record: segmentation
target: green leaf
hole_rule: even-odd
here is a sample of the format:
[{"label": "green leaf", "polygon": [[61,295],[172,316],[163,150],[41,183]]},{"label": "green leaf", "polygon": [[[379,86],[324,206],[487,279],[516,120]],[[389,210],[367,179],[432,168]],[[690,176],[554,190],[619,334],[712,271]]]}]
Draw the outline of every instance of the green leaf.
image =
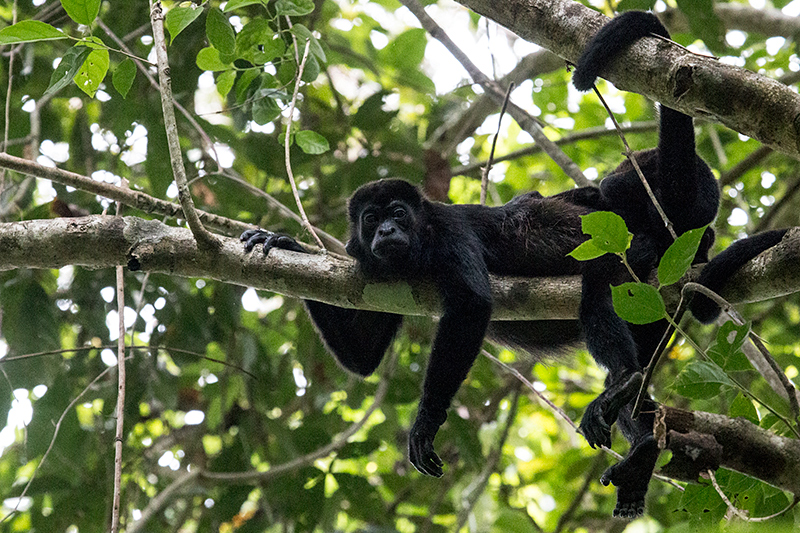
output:
[{"label": "green leaf", "polygon": [[108,71],[110,63],[109,52],[106,48],[97,45],[103,43],[97,37],[91,37],[88,46],[93,49],[85,60],[74,79],[77,86],[90,97],[94,97],[95,94]]},{"label": "green leaf", "polygon": [[172,43],[176,37],[198,17],[203,13],[202,7],[192,4],[191,6],[183,7],[175,7],[169,10],[165,17],[165,24],[170,36],[170,43]]},{"label": "green leaf", "polygon": [[718,365],[729,372],[751,370],[752,366],[747,358],[742,351],[742,347],[750,330],[750,323],[738,326],[732,321],[728,321],[719,328],[715,342],[711,345],[707,351],[707,355]]},{"label": "green leaf", "polygon": [[587,261],[605,255],[607,252],[599,248],[592,239],[584,242],[572,251],[568,255],[580,261]]},{"label": "green leaf", "polygon": [[34,20],[28,20],[3,28],[0,32],[0,45],[4,45],[21,43],[63,39],[69,37],[64,33],[52,26],[43,22]]},{"label": "green leaf", "polygon": [[757,411],[752,401],[744,396],[743,394],[739,393],[732,403],[727,414],[731,417],[742,417],[752,422],[757,425],[759,424],[759,419]]},{"label": "green leaf", "polygon": [[101,0],[61,0],[61,5],[67,13],[69,17],[79,24],[90,25],[96,18],[99,12]]},{"label": "green leaf", "polygon": [[44,95],[48,95],[59,91],[71,83],[86,59],[92,51],[92,49],[82,44],[78,44],[68,50],[64,55],[51,76],[50,83]]},{"label": "green leaf", "polygon": [[684,274],[688,271],[692,264],[707,226],[703,226],[686,232],[678,237],[667,250],[659,262],[658,271],[658,278],[660,285],[670,285],[679,281]]},{"label": "green leaf", "polygon": [[310,48],[310,54],[312,54],[322,62],[326,62],[326,56],[318,40],[314,36],[308,28],[301,24],[295,24],[290,31],[297,36],[300,46],[301,56],[303,55],[305,48],[305,42],[308,41]]},{"label": "green leaf", "polygon": [[126,57],[115,70],[112,76],[112,83],[116,90],[125,98],[133,84],[136,74],[136,66],[132,59]]},{"label": "green leaf", "polygon": [[253,120],[260,125],[264,125],[272,121],[279,116],[281,111],[280,108],[274,99],[266,97],[255,100],[253,104]]},{"label": "green leaf", "polygon": [[603,251],[613,253],[622,253],[626,251],[630,244],[632,236],[628,231],[627,227],[623,219],[618,215],[611,212],[600,211],[581,216],[582,224],[582,229],[584,233],[590,235],[596,246]]},{"label": "green leaf", "polygon": [[236,79],[236,72],[233,70],[229,70],[221,73],[217,76],[216,81],[216,87],[217,91],[220,95],[224,97],[229,93],[233,86]]},{"label": "green leaf", "polygon": [[238,8],[256,4],[267,4],[262,0],[232,0],[227,2],[223,11],[226,12],[232,11]]},{"label": "green leaf", "polygon": [[206,34],[212,46],[218,50],[221,55],[230,55],[234,53],[236,42],[236,38],[235,33],[226,15],[218,8],[210,8],[206,20]]},{"label": "green leaf", "polygon": [[307,59],[302,75],[301,80],[307,83],[310,83],[316,80],[319,75],[321,68],[316,57],[314,55],[310,55]]},{"label": "green leaf", "polygon": [[202,70],[211,71],[221,71],[231,69],[231,64],[221,61],[219,50],[213,47],[207,47],[200,50],[197,55],[196,62],[197,66]]},{"label": "green leaf", "polygon": [[238,104],[243,104],[249,93],[248,90],[255,79],[259,77],[260,74],[258,70],[254,69],[248,69],[242,73],[236,83],[236,99]]},{"label": "green leaf", "polygon": [[264,19],[254,19],[244,26],[236,36],[235,56],[248,61],[256,65],[262,65],[282,55],[285,50],[285,43],[271,28],[268,21]]},{"label": "green leaf", "polygon": [[306,130],[302,131],[298,131],[295,135],[295,141],[300,148],[307,154],[320,154],[329,150],[330,148],[329,144],[325,137],[311,130]]},{"label": "green leaf", "polygon": [[721,368],[712,362],[704,361],[692,361],[677,377],[675,383],[675,390],[681,395],[688,398],[699,399],[706,399],[716,396],[720,391],[723,386],[734,386],[728,377]]},{"label": "green leaf", "polygon": [[301,16],[309,14],[314,10],[314,0],[277,0],[275,7],[277,14],[281,16]]},{"label": "green leaf", "polygon": [[665,318],[666,310],[663,300],[657,289],[649,284],[631,282],[611,287],[614,310],[622,319],[634,324],[648,324]]},{"label": "green leaf", "polygon": [[415,28],[406,31],[400,34],[385,47],[380,53],[384,60],[396,68],[402,70],[409,70],[416,69],[422,62],[427,44],[427,32],[423,29],[419,28]]}]

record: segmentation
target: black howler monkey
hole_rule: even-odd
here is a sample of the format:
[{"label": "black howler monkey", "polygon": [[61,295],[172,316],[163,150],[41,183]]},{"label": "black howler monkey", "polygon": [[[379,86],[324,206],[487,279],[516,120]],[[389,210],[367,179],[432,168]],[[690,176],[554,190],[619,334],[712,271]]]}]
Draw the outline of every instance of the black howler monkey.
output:
[{"label": "black howler monkey", "polygon": [[[648,364],[666,325],[659,323],[636,327],[621,320],[613,310],[609,285],[628,281],[629,275],[616,256],[609,255],[581,264],[566,255],[587,238],[582,234],[580,216],[594,210],[611,210],[623,217],[634,236],[627,258],[639,276],[647,275],[672,241],[630,163],[626,161],[602,181],[601,188],[580,188],[545,198],[535,191],[520,196],[502,206],[448,205],[426,200],[415,186],[397,179],[380,180],[360,187],[349,200],[350,239],[345,247],[368,280],[433,279],[441,294],[443,311],[430,355],[417,416],[409,435],[409,459],[422,474],[442,476],[442,462],[433,449],[434,436],[446,418],[450,403],[475,360],[485,336],[509,346],[523,348],[534,355],[577,342],[583,337],[595,360],[608,370],[607,389],[587,407],[580,429],[591,445],[611,445],[610,427],[616,420],[632,447],[626,459],[605,471],[601,481],[618,486],[618,500],[614,515],[632,518],[643,512],[645,492],[659,451],[652,436],[653,408],[634,421],[630,416],[632,388],[625,385]],[[678,234],[710,223],[716,215],[719,198],[718,186],[708,167],[695,153],[692,118],[662,105],[658,147],[635,154],[637,160],[657,198]],[[536,276],[583,274],[580,321],[492,321],[489,274]],[[364,376],[374,371],[401,325],[402,316],[391,313],[346,309],[306,300],[307,309],[327,346],[345,368]],[[576,68],[575,83],[580,90],[588,89],[604,66],[627,46],[651,33],[669,35],[653,14],[630,11],[612,20],[592,39]],[[241,235],[247,251],[261,243],[266,254],[273,247],[302,252],[306,251],[290,237],[256,229]],[[708,230],[695,260],[705,262],[714,233]]]}]

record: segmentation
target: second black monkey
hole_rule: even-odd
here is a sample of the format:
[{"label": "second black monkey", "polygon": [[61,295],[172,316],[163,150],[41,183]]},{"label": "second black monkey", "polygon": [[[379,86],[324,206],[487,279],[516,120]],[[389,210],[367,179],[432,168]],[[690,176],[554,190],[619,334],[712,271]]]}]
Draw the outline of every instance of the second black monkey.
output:
[{"label": "second black monkey", "polygon": [[[602,480],[619,488],[615,515],[631,518],[643,513],[645,493],[658,453],[652,434],[652,414],[647,412],[634,421],[630,416],[629,394],[624,385],[648,363],[665,327],[660,323],[637,327],[621,320],[613,310],[609,286],[629,280],[628,272],[614,255],[580,264],[566,255],[584,240],[579,216],[594,210],[612,210],[623,217],[634,235],[628,258],[639,277],[647,275],[672,241],[630,163],[625,162],[603,180],[600,189],[580,188],[546,198],[537,193],[527,193],[500,207],[442,204],[426,200],[415,187],[401,180],[384,180],[368,184],[356,191],[349,202],[350,238],[346,249],[370,280],[433,279],[442,295],[443,312],[430,355],[417,416],[409,436],[409,459],[422,474],[442,476],[442,464],[432,445],[453,398],[477,356],[484,336],[537,354],[578,342],[582,333],[590,353],[608,371],[607,390],[589,405],[580,426],[590,445],[611,445],[610,426],[619,419],[619,425],[632,447],[627,457],[604,474]],[[719,198],[717,184],[706,164],[695,154],[692,118],[662,105],[658,146],[635,155],[659,202],[679,234],[710,223],[716,215]],[[491,322],[490,273],[531,276],[583,274],[580,324],[576,321],[523,321]],[[307,300],[307,310],[326,344],[343,366],[359,375],[368,375],[377,367],[403,321],[400,315],[342,308]],[[607,63],[633,42],[652,33],[667,36],[667,32],[653,14],[630,11],[612,20],[598,32],[579,61],[575,76],[577,88],[587,90]],[[288,237],[256,229],[242,235],[247,251],[262,243],[265,253],[274,247],[303,252],[304,248]],[[705,261],[714,236],[709,229],[697,254],[697,262]]]}]

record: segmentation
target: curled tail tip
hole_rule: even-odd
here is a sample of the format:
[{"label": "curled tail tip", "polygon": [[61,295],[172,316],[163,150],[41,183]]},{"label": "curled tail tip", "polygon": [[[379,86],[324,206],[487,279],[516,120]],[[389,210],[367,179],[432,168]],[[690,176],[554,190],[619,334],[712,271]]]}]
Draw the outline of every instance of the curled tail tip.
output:
[{"label": "curled tail tip", "polygon": [[574,72],[572,80],[574,87],[581,92],[585,92],[591,90],[598,75],[597,71],[579,63]]},{"label": "curled tail tip", "polygon": [[591,89],[600,73],[614,58],[626,48],[638,40],[651,34],[655,34],[669,37],[669,33],[660,21],[653,13],[642,11],[627,11],[618,15],[603,26],[588,43],[578,61],[573,77],[573,85],[580,91],[587,91]]}]

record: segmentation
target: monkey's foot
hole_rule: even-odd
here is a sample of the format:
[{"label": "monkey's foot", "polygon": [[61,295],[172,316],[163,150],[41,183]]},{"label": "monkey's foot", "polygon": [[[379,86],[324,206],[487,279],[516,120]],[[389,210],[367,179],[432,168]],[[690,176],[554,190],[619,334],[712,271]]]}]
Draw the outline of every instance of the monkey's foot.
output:
[{"label": "monkey's foot", "polygon": [[258,244],[262,244],[265,256],[272,248],[276,248],[303,253],[308,253],[295,239],[289,236],[261,229],[254,229],[243,232],[239,239],[245,243],[245,252],[249,252]]},{"label": "monkey's foot", "polygon": [[659,452],[656,441],[652,435],[648,435],[632,447],[628,455],[620,462],[607,469],[601,477],[600,482],[606,486],[610,483],[617,487],[617,503],[612,516],[631,520],[643,515],[647,490]]},{"label": "monkey's foot", "polygon": [[610,428],[617,419],[620,411],[623,407],[636,397],[643,380],[642,373],[636,372],[627,378],[607,387],[607,389],[588,405],[581,421],[579,430],[587,440],[591,447],[602,446],[611,448],[611,439]]}]

